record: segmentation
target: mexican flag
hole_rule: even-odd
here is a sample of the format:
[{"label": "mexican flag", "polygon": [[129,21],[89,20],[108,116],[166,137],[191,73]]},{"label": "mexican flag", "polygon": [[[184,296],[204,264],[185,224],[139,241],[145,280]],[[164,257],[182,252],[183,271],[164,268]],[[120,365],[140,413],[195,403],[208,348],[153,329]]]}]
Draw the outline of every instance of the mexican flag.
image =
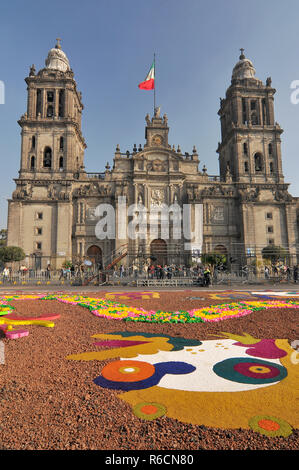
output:
[{"label": "mexican flag", "polygon": [[138,86],[140,89],[147,90],[151,90],[155,88],[155,61],[153,61],[152,65],[148,74],[144,81],[139,84]]}]

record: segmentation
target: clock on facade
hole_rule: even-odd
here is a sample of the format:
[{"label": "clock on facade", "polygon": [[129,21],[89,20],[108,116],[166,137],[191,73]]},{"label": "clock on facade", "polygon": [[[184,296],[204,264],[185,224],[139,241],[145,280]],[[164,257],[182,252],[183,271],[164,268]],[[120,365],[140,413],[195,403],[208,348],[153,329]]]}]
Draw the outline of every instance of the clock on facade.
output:
[{"label": "clock on facade", "polygon": [[155,135],[152,140],[153,144],[157,145],[158,146],[162,145],[163,141],[163,138],[159,135]]}]

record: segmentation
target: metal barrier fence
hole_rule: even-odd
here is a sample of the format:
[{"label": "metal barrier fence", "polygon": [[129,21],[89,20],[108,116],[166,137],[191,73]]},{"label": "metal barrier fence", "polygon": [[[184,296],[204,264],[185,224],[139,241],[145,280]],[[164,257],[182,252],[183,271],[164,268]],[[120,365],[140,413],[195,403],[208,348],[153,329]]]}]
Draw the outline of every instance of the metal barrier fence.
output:
[{"label": "metal barrier fence", "polygon": [[[17,272],[13,272],[6,276],[2,273],[0,275],[0,285],[4,286],[15,285],[121,285],[144,286],[180,286],[201,285],[200,279],[197,274],[185,271],[182,276],[182,270],[174,271],[170,277],[159,278],[159,276],[145,274],[144,272],[133,273],[128,271],[121,274],[117,271],[110,270],[105,272],[90,270],[86,272],[73,272],[57,270],[48,272],[44,271],[28,271],[25,273]],[[275,276],[266,277],[260,274],[245,270],[233,273],[231,272],[214,270],[211,276],[211,285],[218,285],[245,284],[271,283],[275,284],[284,283],[290,283],[294,282],[293,277],[286,274],[279,273]]]}]

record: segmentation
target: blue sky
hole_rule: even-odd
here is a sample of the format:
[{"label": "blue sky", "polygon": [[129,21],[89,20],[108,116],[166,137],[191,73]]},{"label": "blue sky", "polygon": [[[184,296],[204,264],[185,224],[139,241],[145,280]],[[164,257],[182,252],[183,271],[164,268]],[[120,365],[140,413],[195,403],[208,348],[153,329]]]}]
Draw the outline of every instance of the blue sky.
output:
[{"label": "blue sky", "polygon": [[298,160],[299,136],[299,105],[290,103],[291,81],[299,79],[298,24],[299,6],[298,0],[249,0],[184,0],[98,0],[22,1],[12,0],[1,3],[0,30],[1,64],[0,79],[5,83],[5,104],[0,105],[0,156],[2,163],[0,194],[0,228],[6,227],[7,201],[15,187],[13,179],[17,177],[20,163],[20,128],[16,122],[26,110],[27,93],[24,78],[28,75],[30,65],[34,63],[37,70],[43,67],[48,52],[56,43],[55,37],[62,38],[62,48],[68,57],[84,102],[82,130],[88,146],[85,155],[86,171],[103,171],[107,161],[112,162],[116,145],[120,145],[121,151],[132,150],[134,144],[144,144],[145,115],[153,111],[153,91],[140,91],[137,85],[145,78],[156,52],[156,100],[163,114],[167,112],[170,129],[169,143],[189,153],[196,144],[200,160],[199,169],[205,164],[210,174],[219,174],[216,150],[220,138],[219,101],[230,84],[232,70],[239,57],[241,47],[245,48],[245,55],[253,61],[257,77],[264,81],[268,76],[272,76],[272,85],[277,91],[275,98],[275,117],[285,131],[282,135],[282,157],[286,182],[291,183],[290,190],[292,195],[299,196]]}]

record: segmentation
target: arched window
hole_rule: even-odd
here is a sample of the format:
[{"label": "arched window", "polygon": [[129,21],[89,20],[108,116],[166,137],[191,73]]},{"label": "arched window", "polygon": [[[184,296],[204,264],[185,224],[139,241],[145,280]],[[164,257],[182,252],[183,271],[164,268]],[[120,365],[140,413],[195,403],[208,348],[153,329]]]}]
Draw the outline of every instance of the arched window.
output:
[{"label": "arched window", "polygon": [[247,143],[243,143],[243,152],[246,156],[247,155],[248,151]]},{"label": "arched window", "polygon": [[64,117],[64,90],[60,90],[59,93],[59,117]]},{"label": "arched window", "polygon": [[247,172],[249,171],[248,163],[246,160],[244,163],[244,171]]},{"label": "arched window", "polygon": [[43,166],[45,168],[51,168],[52,164],[52,151],[50,147],[45,147],[44,153]]},{"label": "arched window", "polygon": [[60,157],[59,160],[59,169],[63,169],[63,161],[64,161],[63,157]]},{"label": "arched window", "polygon": [[35,136],[32,136],[32,149],[35,149],[36,141],[36,140]]},{"label": "arched window", "polygon": [[273,173],[274,171],[273,162],[270,162],[270,173]]},{"label": "arched window", "polygon": [[272,155],[273,152],[272,143],[269,143],[268,148],[269,155]]},{"label": "arched window", "polygon": [[263,158],[261,154],[260,153],[256,153],[254,157],[255,167],[255,171],[257,172],[261,172],[263,169]]},{"label": "arched window", "polygon": [[60,137],[60,150],[63,150],[64,148],[64,138],[62,137]]},{"label": "arched window", "polygon": [[35,169],[35,156],[31,156],[30,163],[30,168],[31,170]]}]

